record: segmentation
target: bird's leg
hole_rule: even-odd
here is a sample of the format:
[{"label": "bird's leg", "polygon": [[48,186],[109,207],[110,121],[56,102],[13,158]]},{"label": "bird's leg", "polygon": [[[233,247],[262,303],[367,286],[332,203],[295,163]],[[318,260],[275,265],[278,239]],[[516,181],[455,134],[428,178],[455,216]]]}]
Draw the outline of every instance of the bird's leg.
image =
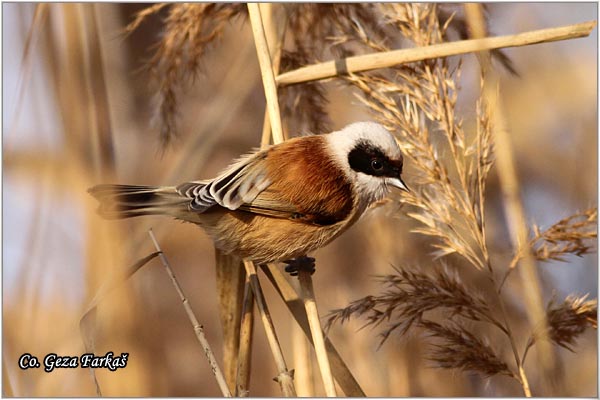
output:
[{"label": "bird's leg", "polygon": [[292,276],[297,276],[300,270],[304,270],[310,272],[312,276],[316,269],[315,264],[315,258],[310,257],[306,256],[301,256],[290,260],[282,261],[287,265],[284,270]]}]

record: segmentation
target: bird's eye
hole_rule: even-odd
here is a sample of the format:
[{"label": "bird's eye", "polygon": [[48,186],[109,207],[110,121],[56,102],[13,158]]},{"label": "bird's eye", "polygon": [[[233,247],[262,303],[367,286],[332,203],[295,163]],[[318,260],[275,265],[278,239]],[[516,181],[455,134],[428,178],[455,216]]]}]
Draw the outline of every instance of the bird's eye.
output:
[{"label": "bird's eye", "polygon": [[371,167],[376,171],[381,170],[383,167],[383,163],[379,160],[377,159],[373,159],[371,162]]}]

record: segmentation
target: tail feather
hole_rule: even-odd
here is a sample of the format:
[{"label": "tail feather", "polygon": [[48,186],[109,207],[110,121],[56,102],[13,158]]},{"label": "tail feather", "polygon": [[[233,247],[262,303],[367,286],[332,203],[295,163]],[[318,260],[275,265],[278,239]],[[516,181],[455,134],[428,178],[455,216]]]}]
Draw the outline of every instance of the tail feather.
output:
[{"label": "tail feather", "polygon": [[103,217],[109,219],[117,219],[128,218],[147,215],[169,215],[174,216],[181,211],[186,210],[191,198],[183,195],[174,187],[139,186],[129,185],[122,185],[102,184],[91,188],[87,191],[100,202],[98,213]]}]

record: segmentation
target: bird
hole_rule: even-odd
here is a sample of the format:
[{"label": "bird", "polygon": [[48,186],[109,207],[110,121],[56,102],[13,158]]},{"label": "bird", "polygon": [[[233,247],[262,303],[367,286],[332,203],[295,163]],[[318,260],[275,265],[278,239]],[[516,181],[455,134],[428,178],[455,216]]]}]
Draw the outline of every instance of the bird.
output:
[{"label": "bird", "polygon": [[99,201],[98,213],[106,219],[119,219],[150,215],[163,215],[200,225],[212,239],[216,248],[225,253],[260,264],[279,262],[289,263],[291,273],[297,272],[294,260],[313,260],[307,254],[331,242],[356,222],[371,204],[385,198],[393,187],[410,191],[402,179],[403,155],[394,137],[383,125],[373,122],[356,122],[332,133],[299,136],[263,149],[258,149],[238,159],[213,179],[186,182],[176,186],[147,186],[100,184],[87,190]]}]

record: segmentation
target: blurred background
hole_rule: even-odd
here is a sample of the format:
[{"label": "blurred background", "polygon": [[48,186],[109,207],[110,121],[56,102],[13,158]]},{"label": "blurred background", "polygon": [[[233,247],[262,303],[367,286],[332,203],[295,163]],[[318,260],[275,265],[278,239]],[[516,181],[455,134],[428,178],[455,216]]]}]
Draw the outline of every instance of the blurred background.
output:
[{"label": "blurred background", "polygon": [[[3,3],[3,211],[3,376],[17,396],[95,396],[95,388],[88,369],[24,370],[16,365],[20,355],[28,352],[42,359],[45,354],[79,355],[85,352],[79,331],[79,319],[101,284],[154,249],[145,232],[151,226],[170,261],[219,359],[222,354],[214,269],[214,250],[209,239],[199,228],[159,217],[106,222],[95,214],[95,203],[85,190],[107,178],[116,183],[166,185],[212,177],[237,156],[260,144],[265,104],[260,74],[249,24],[241,17],[228,22],[221,38],[202,59],[202,72],[178,97],[178,137],[166,150],[161,147],[156,121],[152,83],[143,67],[162,31],[161,13],[150,17],[128,36],[121,34],[144,4],[47,4],[43,12],[33,4]],[[518,78],[502,71],[502,91],[528,220],[543,227],[597,204],[598,123],[597,84],[597,28],[586,38],[505,50],[519,73]],[[153,261],[102,303],[98,311],[97,354],[129,352],[128,367],[117,372],[96,371],[104,396],[217,396],[221,395],[175,291],[158,261]],[[361,321],[333,327],[329,336],[368,396],[521,396],[519,385],[505,377],[487,378],[432,368],[424,358],[420,336],[394,337],[378,349],[377,329],[360,329]],[[431,247],[427,238],[410,232],[417,224],[392,205],[375,209],[339,239],[315,253],[319,267],[313,281],[322,315],[380,289],[372,276],[391,272],[391,265],[418,263],[425,269]],[[496,36],[598,19],[597,3],[501,3],[488,5],[490,30]],[[597,255],[539,264],[545,300],[574,293],[597,297]],[[572,353],[558,349],[565,376],[564,396],[597,397],[597,331],[586,331]],[[272,379],[277,373],[261,325],[256,323],[250,393],[254,396],[278,396],[279,387]],[[333,130],[370,117],[346,85],[325,83]],[[493,168],[488,185],[490,240],[498,253],[510,251],[503,216],[496,172]],[[263,285],[289,367],[294,368],[292,349],[296,331],[287,310],[269,283]],[[473,120],[479,87],[475,56],[465,56],[458,112],[466,120]],[[517,291],[511,307],[522,320],[527,320]],[[535,358],[526,365],[535,385]],[[315,372],[315,394],[323,395],[320,378]]]}]

